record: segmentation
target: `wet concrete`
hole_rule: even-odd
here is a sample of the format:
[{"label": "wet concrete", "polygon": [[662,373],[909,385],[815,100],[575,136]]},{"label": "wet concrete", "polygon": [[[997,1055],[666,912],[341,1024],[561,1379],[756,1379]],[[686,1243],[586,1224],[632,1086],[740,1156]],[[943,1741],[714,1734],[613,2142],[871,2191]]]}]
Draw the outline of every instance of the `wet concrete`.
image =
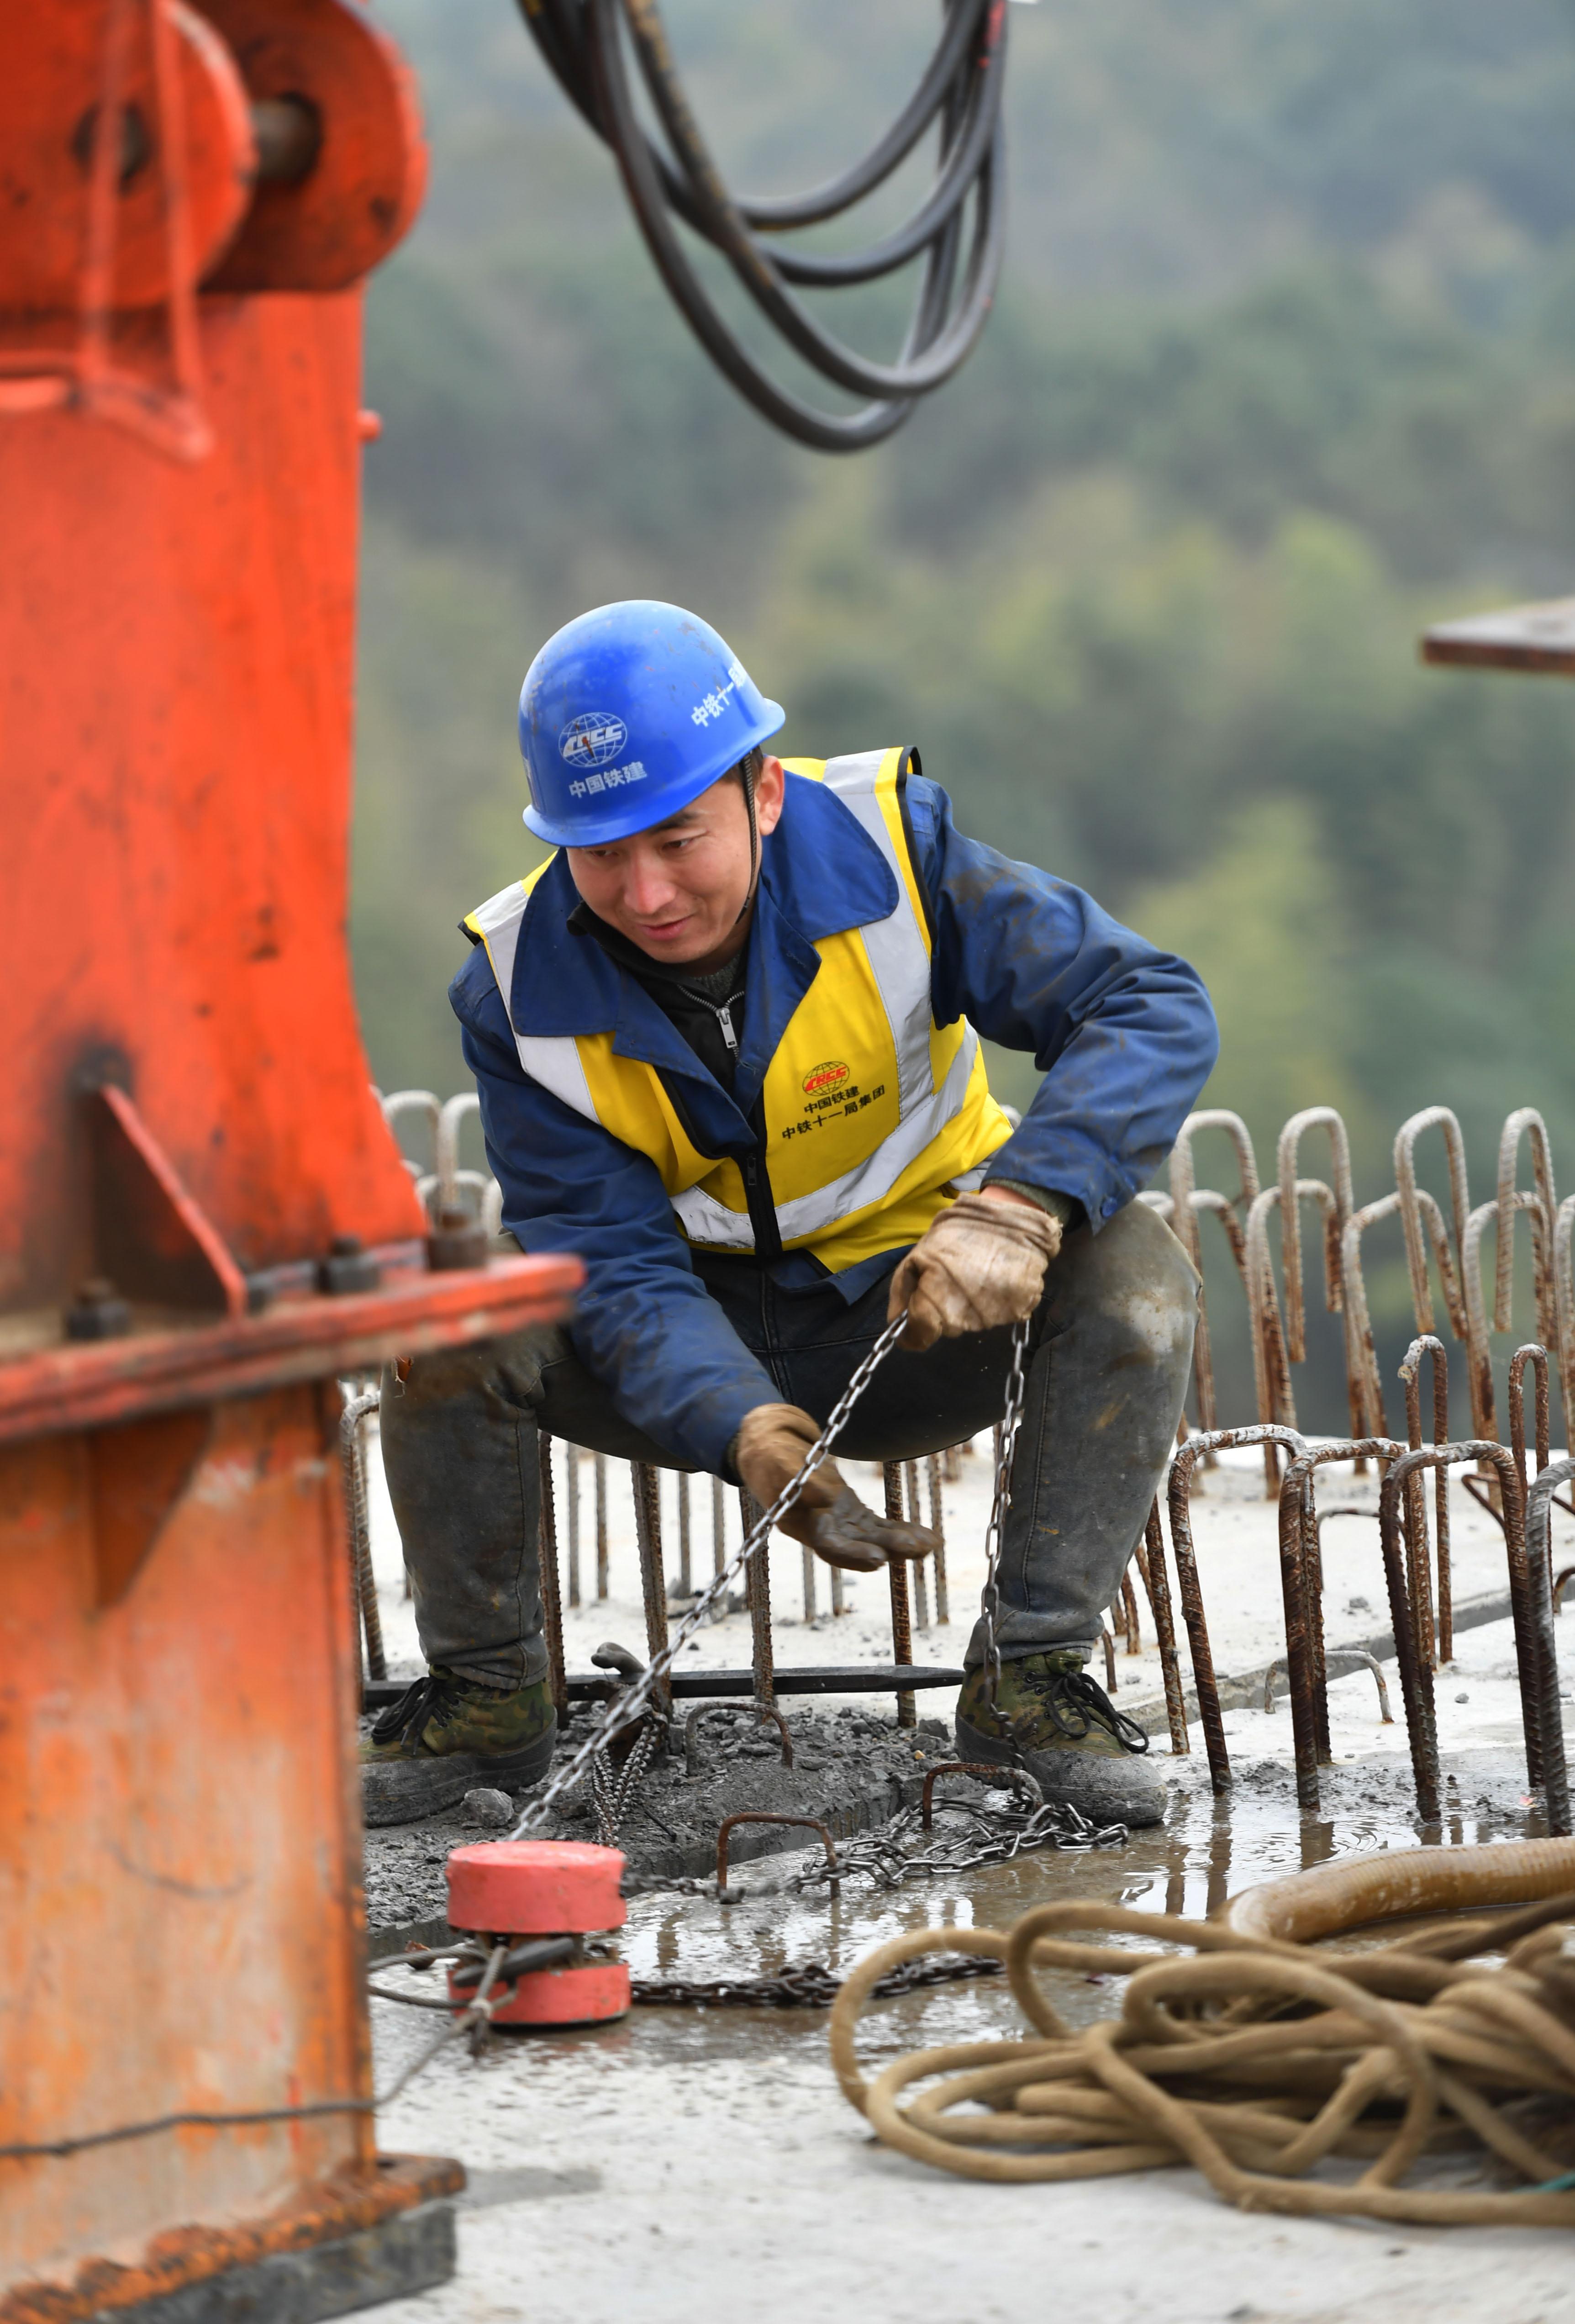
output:
[{"label": "wet concrete", "polygon": [[[385,2147],[456,2153],[477,2173],[472,2207],[461,2216],[461,2275],[452,2286],[385,2310],[389,2324],[569,2324],[609,2316],[635,2324],[689,2324],[694,2316],[733,2313],[758,2324],[1019,2324],[1026,2311],[1066,2310],[1100,2324],[1319,2324],[1367,2313],[1407,2324],[1575,2324],[1568,2239],[1552,2234],[1405,2229],[1248,2217],[1221,2207],[1193,2175],[1178,2170],[1079,2186],[991,2188],[936,2174],[875,2145],[830,2077],[824,2013],[655,2006],[601,2030],[498,2037],[477,2061],[456,2045],[388,2112],[380,2127]],[[1004,1924],[1043,1901],[1088,1897],[1199,1916],[1246,1886],[1333,1855],[1437,1840],[1468,1846],[1534,1831],[1512,1748],[1477,1748],[1457,1770],[1449,1823],[1426,1831],[1411,1817],[1403,1761],[1351,1761],[1326,1771],[1325,1812],[1299,1815],[1282,1751],[1239,1752],[1230,1797],[1213,1799],[1201,1758],[1174,1762],[1167,1824],[1100,1855],[1046,1855],[887,1896],[851,1880],[838,1901],[791,1891],[797,1856],[757,1863],[731,1908],[700,1894],[637,1895],[618,1948],[640,1978],[751,1977],[813,1958],[842,1971],[889,1935],[925,1924]],[[921,2043],[998,2038],[1021,2030],[1009,1995],[989,1981],[903,1997],[867,2018],[861,2050],[870,2067]],[[429,2017],[374,2005],[380,2080],[429,2036]],[[1057,2006],[1077,2024],[1111,2009],[1116,1995],[1093,1980],[1064,1974],[1051,1982]]]},{"label": "wet concrete", "polygon": [[[807,1815],[825,1822],[834,1841],[887,1821],[903,1806],[919,1799],[926,1766],[952,1757],[950,1723],[926,1716],[915,1729],[898,1729],[893,1715],[851,1705],[830,1714],[789,1702],[782,1706],[793,1748],[793,1766],[784,1766],[779,1732],[746,1706],[709,1707],[695,1735],[698,1770],[688,1772],[682,1731],[686,1712],[680,1704],[672,1751],[652,1760],[620,1818],[618,1841],[637,1880],[714,1877],[722,1821],[742,1811]],[[441,1935],[447,1895],[443,1868],[449,1848],[499,1834],[457,1811],[412,1826],[367,1831],[366,1885],[370,1941],[379,1950]],[[804,1834],[791,1826],[742,1826],[730,1839],[730,1861],[738,1865],[803,1845]],[[542,1829],[544,1837],[594,1841],[600,1833],[588,1785],[583,1784]],[[588,1731],[588,1714],[575,1717],[564,1748],[573,1749]],[[525,1808],[539,1786],[518,1794],[516,1807]]]},{"label": "wet concrete", "polygon": [[[1097,2324],[1323,2324],[1364,2316],[1390,2324],[1575,2324],[1569,2236],[1538,2231],[1426,2230],[1244,2216],[1222,2207],[1193,2174],[1179,2170],[1064,2187],[990,2188],[935,2173],[877,2146],[831,2078],[824,2013],[662,2006],[592,2032],[501,2036],[475,2061],[456,2043],[379,2121],[385,2149],[456,2154],[474,2174],[454,2284],[380,2312],[392,2324],[682,2324],[715,2314],[772,2324],[1016,2324],[1045,2309]],[[1155,1744],[1172,1789],[1166,1824],[1099,1855],[1050,1854],[883,1895],[851,1879],[839,1900],[792,1890],[797,1854],[749,1863],[731,1907],[705,1894],[637,1894],[617,1947],[640,1978],[749,1978],[813,1959],[841,1973],[888,1936],[924,1924],[1006,1924],[1039,1902],[1082,1896],[1200,1916],[1253,1884],[1339,1854],[1418,1844],[1488,1845],[1540,1830],[1527,1796],[1512,1637],[1505,1620],[1466,1632],[1436,1686],[1447,1821],[1432,1831],[1417,1823],[1394,1664],[1386,1664],[1397,1723],[1383,1726],[1369,1674],[1340,1678],[1329,1689],[1332,1751],[1317,1815],[1296,1810],[1285,1692],[1267,1715],[1246,1678],[1283,1650],[1272,1507],[1248,1464],[1216,1472],[1196,1514],[1217,1665],[1231,1680],[1225,1721],[1235,1779],[1225,1799],[1211,1796],[1197,1726],[1185,1758]],[[861,2050],[870,2065],[922,2043],[994,2037],[1019,2031],[1010,1997],[988,1980],[905,1997],[867,2019]],[[829,1805],[844,1780],[909,1795],[923,1772],[911,1747],[947,1748],[941,1735],[898,1736],[887,1702],[863,1702],[856,1751],[803,1772]],[[1370,1513],[1325,1531],[1331,1638],[1377,1632],[1385,1609]],[[442,1904],[441,1861],[453,1840],[487,1836],[452,1820],[373,1836],[373,1891],[391,1904]],[[986,1464],[979,1461],[948,1506],[956,1617],[919,1649],[955,1662],[976,1591],[966,1546]],[[886,1658],[878,1602],[806,1639],[781,1623],[778,1660]],[[1457,1518],[1457,1577],[1461,1597],[1502,1586],[1503,1545],[1466,1506]],[[373,2004],[380,2087],[430,2036],[430,2016]],[[780,1774],[741,1717],[716,1756],[736,1803]],[[636,1615],[615,1602],[631,1553],[615,1541],[612,1602],[571,1615],[581,1665],[596,1637],[640,1635]],[[1063,2013],[1079,2023],[1116,2005],[1110,1988],[1065,1976],[1053,1988]],[[1142,1657],[1119,1657],[1122,1709],[1158,1692],[1150,1637]],[[741,1616],[703,1634],[698,1661],[746,1662]],[[1371,1480],[1341,1480],[1329,1501],[1377,1502]],[[796,1734],[828,1718],[786,1706]],[[921,1711],[950,1715],[950,1699],[933,1696]]]}]

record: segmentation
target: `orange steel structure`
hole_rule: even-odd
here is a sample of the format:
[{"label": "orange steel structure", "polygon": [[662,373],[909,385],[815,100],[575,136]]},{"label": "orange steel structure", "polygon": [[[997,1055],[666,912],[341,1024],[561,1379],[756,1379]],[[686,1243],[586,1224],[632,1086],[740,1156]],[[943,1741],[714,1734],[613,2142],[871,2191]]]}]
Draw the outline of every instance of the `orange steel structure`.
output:
[{"label": "orange steel structure", "polygon": [[447,1275],[428,1268],[425,1219],[367,1083],[345,948],[360,411],[360,281],[406,231],[422,190],[423,150],[405,68],[352,0],[32,0],[0,12],[0,2310],[5,2324],[127,2314],[180,2292],[181,2319],[230,2313],[212,2279],[253,2270],[257,2314],[327,2314],[443,2273],[446,2165],[377,2158],[372,2118],[353,1738],[359,1668],[334,1440],[340,1376],[397,1353],[481,1336],[564,1312],[575,1262],[520,1259]]}]

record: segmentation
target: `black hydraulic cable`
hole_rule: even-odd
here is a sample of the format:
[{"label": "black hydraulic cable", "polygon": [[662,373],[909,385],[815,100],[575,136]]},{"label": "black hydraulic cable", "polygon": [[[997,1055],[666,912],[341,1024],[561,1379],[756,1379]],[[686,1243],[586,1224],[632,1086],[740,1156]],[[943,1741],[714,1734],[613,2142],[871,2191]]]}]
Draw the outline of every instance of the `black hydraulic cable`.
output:
[{"label": "black hydraulic cable", "polygon": [[[844,173],[801,197],[747,200],[729,194],[697,127],[673,65],[657,0],[519,0],[525,21],[555,78],[613,153],[647,244],[673,299],[715,364],[766,419],[799,440],[824,450],[852,450],[881,440],[967,359],[987,319],[1005,250],[1000,94],[1004,69],[1006,0],[946,0],[940,40],[911,98],[869,152]],[[741,343],[695,273],[675,226],[675,217],[711,242],[786,344],[832,384],[870,401],[848,414],[825,413],[776,383]],[[903,225],[864,250],[846,254],[791,253],[761,237],[839,216],[883,182],[937,122],[940,148],[936,178],[922,204]],[[901,354],[893,364],[868,360],[825,330],[787,286],[834,287],[875,280],[917,261],[922,270]],[[668,152],[647,134],[635,105],[623,44],[626,26]]]},{"label": "black hydraulic cable", "polygon": [[[664,124],[712,216],[714,239],[745,288],[794,349],[835,383],[856,394],[909,397],[925,392],[951,375],[970,351],[976,335],[972,312],[980,287],[977,254],[989,244],[990,216],[999,214],[985,198],[982,185],[975,226],[975,258],[964,292],[965,307],[932,343],[910,350],[898,365],[874,364],[853,354],[827,334],[784,287],[773,255],[749,235],[715,171],[666,55],[654,0],[623,0]],[[614,33],[619,0],[593,0],[593,6]],[[938,239],[943,227],[932,226],[931,241]]]},{"label": "black hydraulic cable", "polygon": [[[651,98],[689,176],[681,180],[664,175],[669,199],[686,221],[724,250],[743,237],[778,280],[832,285],[871,280],[909,262],[955,216],[979,176],[999,118],[1000,75],[981,57],[957,88],[943,93],[942,171],[928,198],[904,226],[866,251],[843,255],[796,254],[756,243],[746,234],[757,208],[734,201],[722,186],[692,119],[666,49],[653,0],[624,0],[637,14],[636,43]],[[964,130],[955,143],[954,114],[960,110]],[[656,38],[646,37],[646,23],[654,25]]]}]

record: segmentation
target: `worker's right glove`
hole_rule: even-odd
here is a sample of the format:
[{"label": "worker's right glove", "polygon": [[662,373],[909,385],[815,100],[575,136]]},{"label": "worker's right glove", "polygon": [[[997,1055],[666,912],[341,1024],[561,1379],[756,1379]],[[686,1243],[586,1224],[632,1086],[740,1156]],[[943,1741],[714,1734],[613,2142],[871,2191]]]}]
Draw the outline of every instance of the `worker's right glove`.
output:
[{"label": "worker's right glove", "polygon": [[[825,1563],[852,1571],[875,1572],[893,1560],[924,1558],[938,1545],[933,1531],[875,1515],[846,1484],[834,1461],[826,1459],[807,1481],[798,1500],[782,1519],[779,1530],[810,1547]],[[732,1465],[755,1500],[768,1508],[801,1469],[820,1433],[820,1426],[807,1412],[784,1403],[760,1406],[748,1414],[731,1448]]]}]

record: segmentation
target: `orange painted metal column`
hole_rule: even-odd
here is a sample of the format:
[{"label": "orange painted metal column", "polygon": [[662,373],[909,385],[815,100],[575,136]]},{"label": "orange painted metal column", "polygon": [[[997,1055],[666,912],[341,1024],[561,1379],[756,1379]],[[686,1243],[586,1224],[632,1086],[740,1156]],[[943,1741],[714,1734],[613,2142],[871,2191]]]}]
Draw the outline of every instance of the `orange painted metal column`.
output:
[{"label": "orange painted metal column", "polygon": [[421,193],[423,155],[410,85],[398,56],[351,0],[35,0],[0,20],[0,2318],[10,2324],[119,2312],[219,2272],[285,2265],[332,2248],[345,2307],[442,2273],[442,2242],[419,2228],[454,2166],[378,2161],[372,2117],[353,1738],[360,1672],[336,1460],[336,1377],[397,1353],[488,1335],[565,1312],[576,1263],[524,1259],[459,1274],[428,1269],[425,1219],[367,1082],[345,945],[360,423],[360,281],[407,228]]}]

